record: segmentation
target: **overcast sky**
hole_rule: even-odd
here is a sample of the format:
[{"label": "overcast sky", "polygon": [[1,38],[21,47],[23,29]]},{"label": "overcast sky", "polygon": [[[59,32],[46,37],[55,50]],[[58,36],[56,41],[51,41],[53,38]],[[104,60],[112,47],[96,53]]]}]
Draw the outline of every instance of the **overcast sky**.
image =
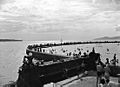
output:
[{"label": "overcast sky", "polygon": [[116,36],[120,35],[120,4],[119,0],[93,0],[0,0],[0,38],[11,38],[15,39],[32,40],[58,40],[61,38],[64,40],[89,40],[93,39],[97,37],[108,36]]}]

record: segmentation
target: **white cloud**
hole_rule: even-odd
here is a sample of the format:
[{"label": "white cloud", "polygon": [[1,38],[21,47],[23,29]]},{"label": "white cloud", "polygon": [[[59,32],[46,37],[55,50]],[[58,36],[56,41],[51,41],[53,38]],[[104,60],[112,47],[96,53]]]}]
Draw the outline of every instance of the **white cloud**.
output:
[{"label": "white cloud", "polygon": [[22,23],[18,22],[10,21],[11,22],[7,21],[0,21],[0,33],[4,33],[13,32],[23,31],[21,30],[26,29],[26,25]]},{"label": "white cloud", "polygon": [[[14,0],[16,1],[12,3],[8,3],[2,6],[2,11],[0,15],[1,17],[6,18],[2,23],[1,21],[2,28],[3,26],[5,30],[6,32],[8,28],[10,28],[10,27],[9,25],[11,21],[11,25],[13,22],[15,27],[15,25],[20,27],[23,28],[22,24],[26,25],[27,29],[25,27],[24,31],[39,32],[48,32],[61,31],[68,30],[68,28],[73,29],[69,27],[71,26],[71,27],[76,25],[72,23],[75,22],[77,20],[76,17],[76,15],[79,19],[80,20],[89,16],[93,13],[90,13],[95,9],[87,4],[88,3],[73,1],[74,0],[69,1],[57,0]],[[7,22],[9,27],[5,27],[7,24]],[[5,25],[4,22],[4,21],[5,21]],[[10,31],[9,29],[8,31]],[[3,22],[3,25],[2,24]],[[11,27],[12,28],[12,25]]]},{"label": "white cloud", "polygon": [[54,0],[17,0],[13,3],[8,3],[2,6],[2,9],[6,11],[12,12],[13,13],[17,13],[23,15],[40,15],[51,18],[51,17],[54,18],[64,16],[75,15],[79,15],[84,16],[89,15],[90,11],[92,11],[94,8],[89,5],[88,3],[75,1]]},{"label": "white cloud", "polygon": [[116,25],[115,28],[116,31],[120,31],[120,25]]},{"label": "white cloud", "polygon": [[[0,24],[0,28],[1,28],[0,32],[4,33],[11,32],[32,33],[59,32],[64,32],[71,33],[67,35],[72,35],[73,30],[74,32],[74,36],[76,32],[79,37],[79,31],[81,35],[84,34],[92,35],[93,33],[96,34],[101,33],[98,35],[103,35],[103,31],[105,35],[107,33],[108,29],[112,29],[109,32],[113,32],[112,30],[113,26],[120,23],[119,18],[120,16],[118,11],[109,10],[109,11],[103,8],[102,10],[100,9],[102,5],[98,7],[89,3],[87,3],[82,0],[16,0],[12,3],[7,3],[3,5],[0,14],[0,20],[1,18]],[[86,32],[88,30],[91,32]],[[97,33],[95,32],[100,31]],[[87,34],[90,33],[92,34]]]}]

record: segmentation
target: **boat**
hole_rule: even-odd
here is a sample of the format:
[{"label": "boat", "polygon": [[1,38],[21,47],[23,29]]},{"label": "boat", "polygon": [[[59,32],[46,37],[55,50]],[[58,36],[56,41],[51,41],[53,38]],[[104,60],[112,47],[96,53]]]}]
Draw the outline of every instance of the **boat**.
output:
[{"label": "boat", "polygon": [[[19,69],[18,74],[18,78],[16,82],[17,86],[18,87],[42,87],[46,84],[52,82],[54,82],[55,83],[69,78],[80,74],[81,72],[82,74],[83,68],[88,71],[93,70],[95,71],[96,69],[96,61],[100,58],[100,54],[95,52],[95,51],[94,47],[91,52],[89,54],[80,56],[73,56],[61,55],[50,53],[45,52],[45,50],[43,49],[51,47],[59,46],[63,45],[64,46],[69,44],[58,43],[59,44],[52,43],[54,44],[48,44],[32,45],[28,45],[28,47],[26,49],[26,57],[25,55],[23,59],[23,63],[22,65]],[[69,43],[70,46],[71,45],[73,45],[73,43]]]}]

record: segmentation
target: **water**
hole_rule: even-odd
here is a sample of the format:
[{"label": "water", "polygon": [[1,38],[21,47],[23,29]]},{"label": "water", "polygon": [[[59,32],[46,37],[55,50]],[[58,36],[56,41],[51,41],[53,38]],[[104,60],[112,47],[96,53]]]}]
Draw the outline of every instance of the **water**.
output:
[{"label": "water", "polygon": [[[39,43],[37,41],[31,42],[33,41],[24,41],[22,42],[0,42],[0,86],[2,86],[4,84],[8,83],[9,81],[13,81],[17,80],[18,73],[16,72],[18,72],[18,68],[22,65],[22,59],[25,54],[25,50],[28,44],[32,44],[37,43],[35,44]],[[41,43],[43,43],[42,41]]]},{"label": "water", "polygon": [[[46,43],[50,41],[24,41],[22,42],[0,42],[0,86],[2,87],[2,85],[8,83],[9,81],[13,81],[17,80],[18,73],[16,72],[18,72],[18,68],[22,65],[22,59],[25,54],[25,50],[28,45],[28,44],[32,44],[37,43],[35,44],[39,43],[37,44],[42,43]],[[101,57],[104,62],[105,60],[105,58],[109,58],[112,59],[115,52],[117,54],[117,58],[120,60],[119,57],[120,59],[120,45],[116,44],[88,44],[84,45],[80,45],[68,46],[69,47],[65,46],[64,48],[71,50],[78,48],[76,47],[83,48],[83,51],[81,52],[86,52],[88,50],[92,50],[92,47],[95,47],[96,52],[97,52],[101,53]],[[62,46],[58,47],[56,48],[58,49],[62,48],[60,47]],[[109,48],[109,52],[107,52],[107,48]],[[118,65],[120,65],[120,61],[119,63]]]}]

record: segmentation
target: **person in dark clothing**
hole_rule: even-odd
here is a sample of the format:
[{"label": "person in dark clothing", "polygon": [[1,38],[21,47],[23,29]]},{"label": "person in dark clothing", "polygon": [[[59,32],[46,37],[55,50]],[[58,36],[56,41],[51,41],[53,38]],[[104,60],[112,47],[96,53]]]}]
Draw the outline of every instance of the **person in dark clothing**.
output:
[{"label": "person in dark clothing", "polygon": [[116,54],[114,54],[114,56],[112,60],[110,61],[111,63],[111,65],[116,66],[116,63],[118,63],[118,59],[116,59]]},{"label": "person in dark clothing", "polygon": [[109,59],[110,58],[106,58],[106,60],[105,64],[109,64],[108,65],[110,64]]}]

